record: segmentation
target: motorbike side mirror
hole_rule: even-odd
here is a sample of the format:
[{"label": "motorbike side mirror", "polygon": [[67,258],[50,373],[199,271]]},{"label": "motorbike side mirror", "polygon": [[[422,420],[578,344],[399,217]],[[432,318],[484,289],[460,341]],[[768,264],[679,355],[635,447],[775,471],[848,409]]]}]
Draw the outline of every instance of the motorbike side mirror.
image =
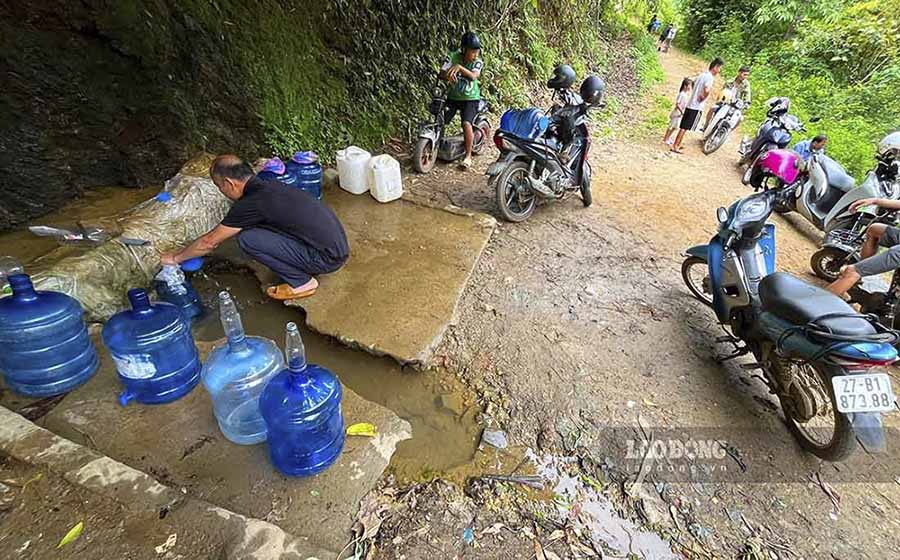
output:
[{"label": "motorbike side mirror", "polygon": [[725,224],[728,218],[728,213],[727,209],[723,207],[719,207],[716,212],[716,216],[719,223],[721,224]]}]

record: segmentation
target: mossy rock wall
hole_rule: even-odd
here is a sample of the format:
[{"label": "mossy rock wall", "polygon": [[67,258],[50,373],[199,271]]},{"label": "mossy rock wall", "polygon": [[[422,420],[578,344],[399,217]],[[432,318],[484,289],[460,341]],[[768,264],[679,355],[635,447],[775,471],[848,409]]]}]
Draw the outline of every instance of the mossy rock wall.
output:
[{"label": "mossy rock wall", "polygon": [[0,97],[0,229],[10,228],[57,207],[92,185],[150,185],[174,174],[181,163],[198,150],[235,152],[250,157],[312,148],[329,160],[336,149],[351,142],[376,149],[388,136],[407,136],[424,111],[436,66],[464,30],[475,29],[483,39],[486,67],[483,91],[495,107],[528,103],[523,89],[529,78],[545,78],[556,62],[569,61],[582,73],[605,62],[606,37],[621,27],[625,15],[606,0],[445,0],[333,0],[317,2],[298,0],[43,0],[39,2],[0,1],[0,65],[6,78]]}]

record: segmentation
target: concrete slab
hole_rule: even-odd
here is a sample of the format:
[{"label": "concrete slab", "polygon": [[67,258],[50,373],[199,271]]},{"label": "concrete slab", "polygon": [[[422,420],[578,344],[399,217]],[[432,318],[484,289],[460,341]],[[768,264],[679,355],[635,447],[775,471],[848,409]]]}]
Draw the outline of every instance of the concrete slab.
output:
[{"label": "concrete slab", "polygon": [[313,297],[290,303],[305,309],[307,325],[314,330],[378,355],[389,355],[404,364],[426,365],[455,313],[456,306],[468,279],[496,225],[494,218],[484,214],[466,212],[459,209],[438,209],[403,200],[381,205],[368,195],[352,195],[340,189],[331,188],[325,195],[326,202],[332,207],[347,231],[351,249],[350,261],[338,273],[318,278],[322,286]]},{"label": "concrete slab", "polygon": [[[115,402],[120,387],[107,352],[101,351],[101,368],[91,381],[71,393],[39,422],[42,426],[61,436],[92,447],[109,457],[150,475],[165,486],[183,490],[189,496],[206,501],[241,515],[269,522],[292,534],[308,538],[309,544],[329,550],[340,550],[346,542],[360,498],[374,486],[387,466],[397,443],[411,436],[409,424],[385,408],[364,400],[345,387],[343,409],[346,423],[371,422],[377,426],[379,434],[376,438],[349,438],[338,462],[324,474],[304,479],[283,477],[269,464],[266,445],[240,446],[231,443],[222,436],[214,419],[208,394],[201,385],[180,401],[162,406],[130,405],[124,409]],[[95,462],[74,473],[75,481],[84,483],[108,480],[108,462]],[[199,344],[204,359],[211,345]]]}]

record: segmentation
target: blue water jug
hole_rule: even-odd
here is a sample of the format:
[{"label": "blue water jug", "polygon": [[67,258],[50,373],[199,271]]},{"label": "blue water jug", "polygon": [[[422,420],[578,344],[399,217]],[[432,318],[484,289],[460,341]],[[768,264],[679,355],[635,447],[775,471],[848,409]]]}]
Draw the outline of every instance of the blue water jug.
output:
[{"label": "blue water jug", "polygon": [[309,476],[323,471],[337,459],[344,445],[344,423],[341,411],[342,388],[338,379],[331,371],[313,364],[307,365],[303,343],[295,323],[288,323],[286,330],[285,353],[287,367],[270,380],[260,398],[260,409],[268,430],[267,442],[272,463],[283,474],[291,476]]},{"label": "blue water jug", "polygon": [[501,117],[499,129],[522,138],[535,139],[541,136],[546,130],[549,125],[549,120],[542,110],[535,108],[520,110],[507,110]]},{"label": "blue water jug", "polygon": [[244,445],[255,444],[266,440],[266,426],[259,409],[259,397],[269,380],[284,368],[283,356],[273,340],[255,336],[246,336],[236,306],[227,291],[219,293],[220,317],[227,341],[212,350],[203,366],[201,378],[212,399],[214,412],[221,431],[232,442]]},{"label": "blue water jug", "polygon": [[274,180],[291,186],[295,186],[297,179],[296,175],[287,171],[286,164],[278,157],[267,160],[257,175],[259,179],[271,181]]},{"label": "blue water jug", "polygon": [[322,195],[322,182],[323,170],[316,153],[311,151],[304,152],[296,152],[291,159],[286,165],[287,172],[293,174],[296,178],[295,186],[307,192],[321,201]]},{"label": "blue water jug", "polygon": [[160,300],[175,305],[189,322],[202,315],[204,310],[199,296],[190,281],[177,266],[164,266],[154,283],[154,288]]},{"label": "blue water jug", "polygon": [[115,363],[120,381],[125,387],[118,400],[123,407],[132,400],[145,404],[160,404],[174,401],[191,391],[200,381],[201,364],[188,322],[176,306],[163,302],[151,304],[145,289],[130,289],[127,295],[133,309],[118,313],[108,320],[102,331],[102,338]]},{"label": "blue water jug", "polygon": [[29,276],[24,274],[13,274],[7,278],[13,294],[0,300],[0,369],[8,386],[15,392],[28,397],[44,397],[65,393],[84,383],[97,371],[99,360],[83,319],[83,309],[78,301],[64,294],[50,291],[35,291]]}]

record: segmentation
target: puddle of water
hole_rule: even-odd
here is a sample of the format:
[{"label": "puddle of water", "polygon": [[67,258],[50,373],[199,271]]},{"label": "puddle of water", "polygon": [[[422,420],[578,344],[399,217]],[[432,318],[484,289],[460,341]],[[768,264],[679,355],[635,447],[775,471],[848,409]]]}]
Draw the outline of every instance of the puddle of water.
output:
[{"label": "puddle of water", "polygon": [[634,557],[657,560],[676,560],[680,558],[658,534],[640,529],[632,522],[619,516],[608,499],[593,487],[587,484],[580,478],[568,474],[569,465],[575,458],[562,458],[549,455],[539,456],[529,449],[525,455],[532,462],[537,474],[545,480],[553,491],[558,514],[562,519],[570,521],[579,533],[589,535],[594,543],[603,547],[622,557]]},{"label": "puddle of water", "polygon": [[[365,399],[385,406],[412,425],[412,438],[399,443],[391,462],[391,471],[402,481],[418,481],[465,467],[473,461],[479,441],[481,429],[474,419],[480,410],[474,403],[474,398],[452,374],[438,370],[418,371],[404,370],[392,359],[375,357],[361,351],[353,350],[304,328],[303,314],[299,309],[287,307],[264,296],[255,277],[247,270],[216,271],[221,267],[213,265],[209,274],[199,273],[192,281],[205,303],[215,302],[219,291],[226,289],[232,294],[240,310],[244,327],[248,333],[273,339],[283,350],[284,329],[287,322],[294,321],[300,326],[309,361],[325,366],[335,372],[344,384]],[[209,341],[224,337],[216,310],[211,306],[211,311],[195,325],[195,335],[200,340]]]},{"label": "puddle of water", "polygon": [[[79,221],[85,225],[97,225],[101,227],[114,224],[116,216],[155,195],[156,190],[148,188],[99,187],[85,191],[84,195],[60,209],[34,220],[30,225],[49,225],[63,227],[75,226]],[[24,228],[0,234],[0,255],[9,255],[14,257],[20,262],[27,266],[35,260],[60,246],[52,237],[39,237]],[[84,251],[84,247],[66,246],[63,250],[74,254]]]}]

